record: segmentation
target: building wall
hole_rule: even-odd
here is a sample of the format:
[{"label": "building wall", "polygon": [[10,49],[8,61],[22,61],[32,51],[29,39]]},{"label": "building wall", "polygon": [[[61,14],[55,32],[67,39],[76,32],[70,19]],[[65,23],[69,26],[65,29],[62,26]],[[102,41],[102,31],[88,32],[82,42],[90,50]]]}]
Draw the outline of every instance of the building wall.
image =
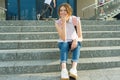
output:
[{"label": "building wall", "polygon": [[97,0],[77,0],[77,16],[80,16],[82,20],[83,19],[87,19],[92,16],[95,15],[95,9],[92,7],[89,8],[83,11],[81,10],[87,6],[92,5],[90,4],[95,4]]},{"label": "building wall", "polygon": [[5,7],[5,0],[0,0],[0,7],[6,8]]}]

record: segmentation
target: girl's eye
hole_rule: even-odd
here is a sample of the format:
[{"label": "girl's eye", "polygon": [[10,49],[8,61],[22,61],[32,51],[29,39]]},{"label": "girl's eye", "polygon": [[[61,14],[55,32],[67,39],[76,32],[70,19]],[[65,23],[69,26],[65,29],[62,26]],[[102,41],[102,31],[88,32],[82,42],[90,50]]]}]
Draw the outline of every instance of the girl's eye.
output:
[{"label": "girl's eye", "polygon": [[66,12],[68,10],[60,10],[60,12],[65,11]]}]

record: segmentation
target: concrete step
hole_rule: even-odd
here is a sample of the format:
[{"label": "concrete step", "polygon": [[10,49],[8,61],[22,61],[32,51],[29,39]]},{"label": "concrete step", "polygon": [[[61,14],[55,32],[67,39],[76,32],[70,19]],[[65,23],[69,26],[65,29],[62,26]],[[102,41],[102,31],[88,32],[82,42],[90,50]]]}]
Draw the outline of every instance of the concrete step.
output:
[{"label": "concrete step", "polygon": [[[38,26],[47,25],[54,25],[54,22],[56,21],[47,21],[39,20],[41,21],[33,20],[17,20],[19,21],[15,20],[9,20],[7,21],[0,21],[0,26],[34,26],[38,25],[36,26],[40,25]],[[97,25],[95,24],[100,25],[115,25],[119,24],[119,20],[117,21],[109,21],[95,20],[81,20],[81,24],[83,25],[87,25],[85,24],[90,25]]]},{"label": "concrete step", "polygon": [[[52,39],[58,39],[59,37],[58,38],[58,33],[56,32],[10,32],[6,33],[0,33],[0,40],[37,40]],[[83,31],[83,38],[119,38],[120,37],[119,33],[120,35],[120,31]]]},{"label": "concrete step", "polygon": [[116,25],[88,25],[86,26],[85,24],[82,28],[82,30],[85,31],[120,31],[120,25],[118,24]]},{"label": "concrete step", "polygon": [[[60,72],[51,72],[49,73],[37,73],[29,74],[31,73],[25,74],[13,74],[9,75],[11,74],[5,75],[0,75],[0,80],[60,80]],[[79,80],[80,80],[80,79],[79,78]]]},{"label": "concrete step", "polygon": [[[5,50],[0,50],[0,61],[20,61],[25,60],[23,61],[28,60],[46,60],[59,59],[59,49],[57,48],[46,48],[44,49],[15,49],[9,50],[11,49]],[[114,56],[112,57],[119,56],[120,56],[119,51],[120,53],[120,46],[108,46],[106,47],[82,47],[80,51],[81,51],[80,54],[81,52],[80,58],[88,58],[103,57],[109,57]],[[71,52],[69,55],[69,58],[71,58]]]},{"label": "concrete step", "polygon": [[[0,45],[0,49],[33,49],[40,48],[38,49],[43,48],[57,48],[58,47],[58,43],[56,39],[54,40],[50,39],[52,40],[1,40],[0,43],[1,47]],[[100,47],[105,46],[120,46],[120,38],[97,38],[95,39],[84,39],[84,41],[82,43],[82,47],[97,47],[102,46]]]},{"label": "concrete step", "polygon": [[[104,80],[110,80],[108,79],[113,80],[119,80],[120,76],[119,77],[120,72],[120,68],[108,68],[110,69],[105,69],[91,70],[79,70],[78,73],[78,79],[76,80],[99,80],[97,79]],[[52,72],[46,73],[38,73],[28,74],[30,73],[26,74],[12,74],[4,75],[0,75],[0,80],[60,80],[60,71],[56,72]]]},{"label": "concrete step", "polygon": [[[31,73],[36,73],[51,72],[55,72],[60,71],[60,61],[57,59],[53,59],[55,60],[37,60],[33,61],[35,60],[29,61],[4,61],[0,62],[0,74],[16,74]],[[94,58],[80,58],[78,64],[78,70],[85,70],[96,69],[100,69],[120,67],[120,56],[116,56],[118,57],[110,57]],[[67,67],[68,65],[68,70],[71,66],[71,59],[69,59],[68,62]]]},{"label": "concrete step", "polygon": [[47,25],[54,25],[54,21],[49,21],[39,20],[41,21],[33,20],[8,20],[6,21],[0,21],[0,26],[36,26],[40,25],[38,26]]},{"label": "concrete step", "polygon": [[50,26],[46,25],[40,25],[42,26],[37,25],[39,26],[0,26],[0,32],[54,32],[52,31],[56,32],[56,30],[54,26],[55,25],[48,25]]},{"label": "concrete step", "polygon": [[98,20],[81,20],[81,24],[84,25],[119,25],[119,19],[118,21],[114,20],[116,21],[110,21]]},{"label": "concrete step", "polygon": [[100,47],[105,46],[119,46],[120,44],[120,38],[99,38],[95,39],[86,39],[82,42],[82,46],[85,47],[97,47],[102,46]]},{"label": "concrete step", "polygon": [[58,33],[56,32],[16,32],[12,33],[0,33],[0,40],[39,40],[52,39],[58,39],[59,37],[58,38]]},{"label": "concrete step", "polygon": [[119,33],[120,35],[120,31],[83,31],[83,38],[119,38],[120,37]]},{"label": "concrete step", "polygon": [[[39,26],[0,26],[0,32],[4,33],[5,32],[56,32],[56,29],[54,25],[48,25],[50,26],[46,25],[40,25],[42,26],[37,25]],[[82,31],[120,31],[120,27],[118,23],[117,25],[82,25]]]}]

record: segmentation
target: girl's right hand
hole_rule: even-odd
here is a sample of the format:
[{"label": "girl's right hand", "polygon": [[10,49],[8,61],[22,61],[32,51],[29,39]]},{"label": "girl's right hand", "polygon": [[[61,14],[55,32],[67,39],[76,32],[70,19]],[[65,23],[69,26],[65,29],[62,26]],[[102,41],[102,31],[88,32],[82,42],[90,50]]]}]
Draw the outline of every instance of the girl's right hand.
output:
[{"label": "girl's right hand", "polygon": [[61,17],[60,19],[62,27],[63,26],[65,26],[66,22],[66,18],[65,17]]}]

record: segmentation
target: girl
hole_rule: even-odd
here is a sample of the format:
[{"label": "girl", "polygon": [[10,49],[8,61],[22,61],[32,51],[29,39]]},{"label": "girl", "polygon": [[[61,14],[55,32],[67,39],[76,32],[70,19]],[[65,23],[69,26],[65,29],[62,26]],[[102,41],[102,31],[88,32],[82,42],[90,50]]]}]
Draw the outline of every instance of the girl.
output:
[{"label": "girl", "polygon": [[70,49],[72,52],[72,67],[69,71],[70,73],[70,77],[72,77],[76,79],[77,77],[77,63],[80,56],[80,54],[81,42],[83,38],[82,37],[82,32],[80,20],[78,17],[74,16],[72,16],[72,10],[71,6],[67,3],[64,3],[60,5],[58,9],[58,11],[59,19],[55,21],[55,26],[57,30],[59,37],[58,44],[59,50],[60,48],[60,52],[61,68],[61,80],[69,80],[68,70],[67,69],[66,65],[68,57],[68,53]]}]

